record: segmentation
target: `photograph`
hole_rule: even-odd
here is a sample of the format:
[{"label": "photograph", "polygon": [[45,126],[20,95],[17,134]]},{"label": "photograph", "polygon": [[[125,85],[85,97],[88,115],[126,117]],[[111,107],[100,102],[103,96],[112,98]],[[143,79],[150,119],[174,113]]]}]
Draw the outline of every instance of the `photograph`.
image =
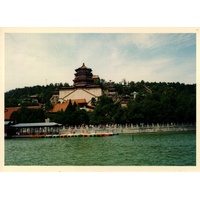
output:
[{"label": "photograph", "polygon": [[4,163],[4,167],[21,167],[25,166],[34,167],[50,166],[60,167],[65,170],[69,167],[112,167],[128,167],[132,170],[147,167],[192,167],[197,167],[196,102],[196,68],[197,30],[193,28],[188,29],[118,28],[65,28],[61,29],[47,28],[13,28],[7,29],[3,32],[4,44]]},{"label": "photograph", "polygon": [[196,1],[133,1],[129,0],[123,1],[66,1],[62,0],[54,1],[8,1],[1,2],[0,13],[0,107],[1,111],[0,120],[0,185],[2,199],[40,199],[57,200],[98,199],[155,200],[166,199],[174,200],[199,199],[200,161],[199,109],[200,45],[199,7]]}]

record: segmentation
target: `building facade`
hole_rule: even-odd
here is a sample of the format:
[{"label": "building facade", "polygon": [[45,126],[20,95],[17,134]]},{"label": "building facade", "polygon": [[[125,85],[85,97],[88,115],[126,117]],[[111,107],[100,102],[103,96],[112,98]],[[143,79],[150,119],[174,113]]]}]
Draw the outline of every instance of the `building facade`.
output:
[{"label": "building facade", "polygon": [[74,83],[72,87],[62,87],[59,91],[57,95],[53,95],[51,99],[52,104],[55,106],[59,103],[62,104],[70,100],[86,99],[85,100],[87,105],[83,108],[86,108],[87,110],[87,106],[91,108],[92,104],[92,100],[93,98],[97,100],[97,98],[103,94],[103,92],[101,86],[98,84],[97,83],[99,78],[97,75],[93,75],[92,73],[92,69],[85,66],[84,62],[83,65],[79,68],[75,69],[75,77],[73,81]]}]

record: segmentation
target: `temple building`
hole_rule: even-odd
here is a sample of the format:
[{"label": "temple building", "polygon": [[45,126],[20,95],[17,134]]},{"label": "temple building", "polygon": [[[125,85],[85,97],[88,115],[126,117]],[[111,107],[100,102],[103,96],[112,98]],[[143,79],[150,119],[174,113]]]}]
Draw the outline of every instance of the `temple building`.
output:
[{"label": "temple building", "polygon": [[76,72],[75,74],[74,85],[75,88],[83,88],[87,86],[95,86],[94,83],[92,71],[92,69],[86,67],[84,63],[83,63],[82,67],[79,68],[75,70]]},{"label": "temple building", "polygon": [[[57,104],[65,104],[70,100],[78,102],[81,98],[82,101],[79,102],[84,102],[83,101],[84,98],[85,103],[80,105],[79,104],[80,108],[83,108],[87,110],[91,110],[92,108],[92,99],[96,99],[103,94],[102,87],[98,84],[99,80],[99,76],[95,75],[92,74],[92,69],[85,66],[84,62],[83,65],[79,68],[75,69],[75,77],[73,81],[74,83],[72,87],[62,87],[57,93],[52,96],[50,100],[54,106],[55,107],[57,107],[56,103]],[[58,107],[62,107],[61,105]]]}]

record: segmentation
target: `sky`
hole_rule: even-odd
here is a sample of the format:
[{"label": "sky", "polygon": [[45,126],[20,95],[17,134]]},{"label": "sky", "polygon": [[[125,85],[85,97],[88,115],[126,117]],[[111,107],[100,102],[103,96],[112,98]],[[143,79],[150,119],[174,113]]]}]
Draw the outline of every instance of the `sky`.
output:
[{"label": "sky", "polygon": [[137,82],[143,80],[146,82],[178,82],[188,84],[196,83],[196,34],[192,33],[102,33],[5,33],[5,92],[17,88],[22,88],[26,86],[44,85],[52,83],[66,83],[73,84],[75,69],[80,68],[84,62],[87,67],[92,69],[92,73],[107,81],[111,80],[118,83],[124,80]]}]

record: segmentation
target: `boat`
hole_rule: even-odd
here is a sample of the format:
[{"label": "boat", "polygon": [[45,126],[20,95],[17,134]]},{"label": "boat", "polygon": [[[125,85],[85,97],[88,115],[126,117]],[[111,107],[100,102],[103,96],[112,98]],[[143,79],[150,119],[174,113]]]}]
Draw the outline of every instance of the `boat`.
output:
[{"label": "boat", "polygon": [[58,134],[49,134],[44,136],[46,138],[59,138],[61,136]]},{"label": "boat", "polygon": [[61,133],[60,136],[60,138],[66,138],[67,137],[67,133]]},{"label": "boat", "polygon": [[71,137],[102,137],[111,136],[118,135],[118,133],[108,132],[99,132],[97,133],[93,132],[89,133],[91,132],[84,133],[80,133],[70,132],[68,133],[64,133],[60,134],[60,138]]}]

